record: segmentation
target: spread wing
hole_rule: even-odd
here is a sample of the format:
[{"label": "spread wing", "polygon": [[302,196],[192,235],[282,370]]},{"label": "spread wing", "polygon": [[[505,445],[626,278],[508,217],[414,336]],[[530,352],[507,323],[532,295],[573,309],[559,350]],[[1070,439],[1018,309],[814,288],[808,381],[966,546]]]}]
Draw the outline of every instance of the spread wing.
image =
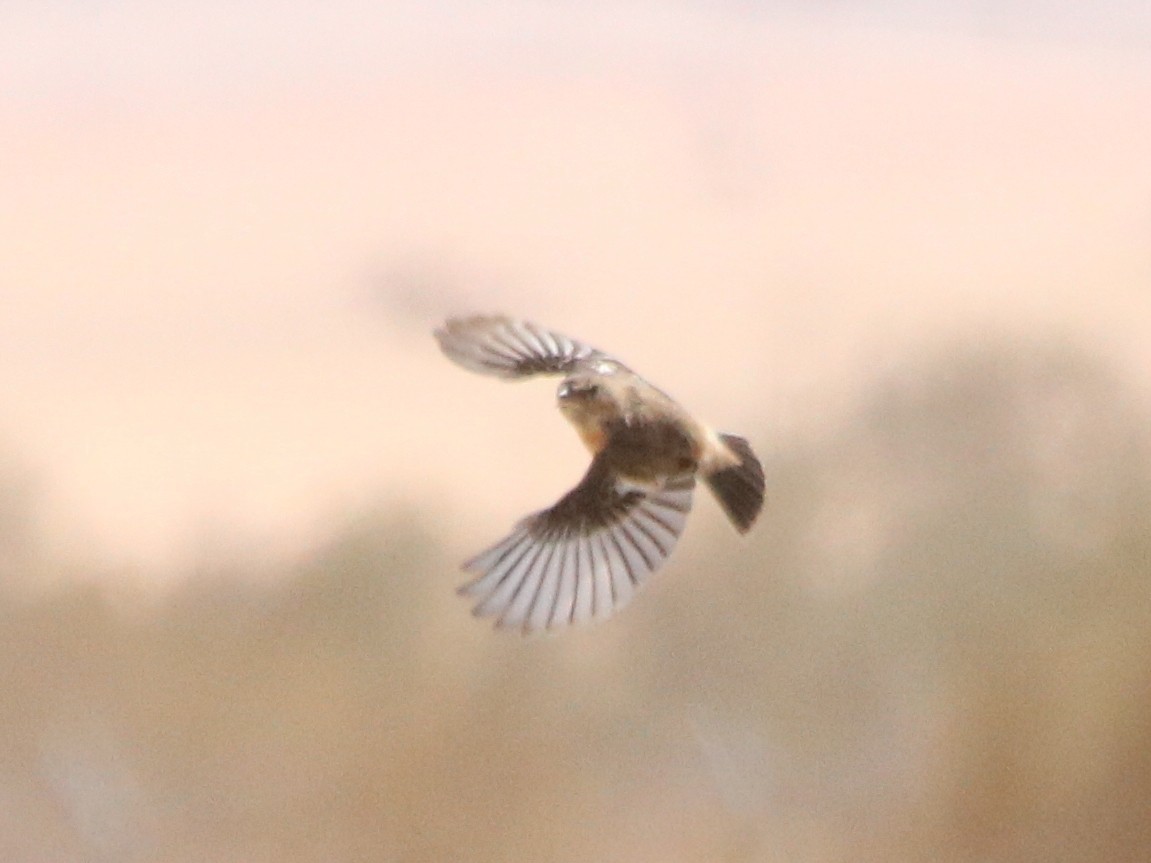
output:
[{"label": "spread wing", "polygon": [[568,374],[583,362],[593,358],[607,358],[604,354],[587,345],[529,322],[504,316],[476,316],[450,319],[435,334],[444,353],[455,362],[472,371],[509,379],[542,374]]},{"label": "spread wing", "polygon": [[675,477],[656,487],[642,487],[617,476],[600,453],[580,483],[552,507],[523,519],[505,539],[466,562],[463,568],[477,577],[459,589],[461,594],[478,599],[473,611],[477,616],[497,618],[497,625],[532,632],[545,628],[556,629],[594,619],[603,619],[629,602],[634,592],[671,552],[682,531],[692,504],[694,475]]}]

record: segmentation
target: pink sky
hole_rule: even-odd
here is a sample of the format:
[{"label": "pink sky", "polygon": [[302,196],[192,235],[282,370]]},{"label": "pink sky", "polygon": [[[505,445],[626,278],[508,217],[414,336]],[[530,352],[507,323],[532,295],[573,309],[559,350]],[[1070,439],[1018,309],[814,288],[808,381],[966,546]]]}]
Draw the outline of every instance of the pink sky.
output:
[{"label": "pink sky", "polygon": [[34,5],[9,11],[0,67],[0,309],[0,445],[5,459],[34,475],[47,530],[58,550],[119,564],[177,561],[206,538],[294,551],[352,507],[408,498],[460,517],[460,550],[559,495],[582,471],[583,452],[552,407],[549,383],[511,387],[464,374],[437,355],[429,330],[446,313],[501,309],[531,317],[615,352],[719,426],[752,433],[766,454],[838,415],[872,375],[910,363],[936,343],[991,332],[1077,341],[1113,362],[1145,394],[1151,387],[1151,55],[1107,44],[1016,39],[827,19],[633,6],[604,20],[538,4],[491,5],[488,14],[338,4],[313,22],[274,16],[275,4],[168,11],[118,4],[62,20]]}]

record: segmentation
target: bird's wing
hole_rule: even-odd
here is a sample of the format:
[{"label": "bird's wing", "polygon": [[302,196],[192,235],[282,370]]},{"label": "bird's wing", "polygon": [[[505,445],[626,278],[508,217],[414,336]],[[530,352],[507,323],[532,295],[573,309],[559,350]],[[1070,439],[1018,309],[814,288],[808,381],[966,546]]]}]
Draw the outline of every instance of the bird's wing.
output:
[{"label": "bird's wing", "polygon": [[567,374],[578,368],[581,363],[597,358],[606,359],[606,355],[587,345],[529,322],[504,316],[475,316],[449,319],[435,334],[444,353],[459,365],[476,372],[510,379],[534,375]]},{"label": "bird's wing", "polygon": [[463,564],[476,578],[459,589],[461,594],[476,598],[475,615],[496,617],[498,626],[534,631],[605,618],[628,602],[635,591],[669,554],[683,529],[692,503],[694,476],[688,473],[657,486],[640,486],[618,476],[600,452],[579,484],[550,508],[523,519],[508,537]]}]

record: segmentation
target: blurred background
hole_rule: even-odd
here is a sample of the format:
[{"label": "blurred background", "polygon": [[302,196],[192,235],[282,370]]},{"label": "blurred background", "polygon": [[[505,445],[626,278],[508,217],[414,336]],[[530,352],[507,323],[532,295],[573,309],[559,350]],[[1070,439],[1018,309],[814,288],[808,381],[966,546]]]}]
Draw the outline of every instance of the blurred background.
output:
[{"label": "blurred background", "polygon": [[[1146,861],[1151,853],[1151,10],[1143,0],[962,2],[479,2],[18,0],[0,6],[0,858],[17,863],[48,861]],[[674,557],[630,607],[610,622],[549,639],[494,633],[455,594],[459,561],[574,484],[587,456],[553,406],[553,382],[504,383],[467,374],[441,358],[429,333],[446,314],[496,311],[528,317],[615,353],[720,428],[750,436],[768,469],[768,505],[755,531],[740,539],[704,496]]]}]

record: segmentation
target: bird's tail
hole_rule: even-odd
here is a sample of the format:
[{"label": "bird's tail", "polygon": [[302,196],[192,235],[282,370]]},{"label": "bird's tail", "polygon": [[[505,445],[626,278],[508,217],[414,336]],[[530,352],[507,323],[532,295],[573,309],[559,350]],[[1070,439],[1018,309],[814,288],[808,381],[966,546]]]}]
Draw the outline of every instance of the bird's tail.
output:
[{"label": "bird's tail", "polygon": [[738,463],[705,474],[705,481],[738,531],[744,533],[751,527],[759,513],[764,502],[765,482],[763,468],[746,439],[735,435],[720,433],[718,437],[737,459]]}]

